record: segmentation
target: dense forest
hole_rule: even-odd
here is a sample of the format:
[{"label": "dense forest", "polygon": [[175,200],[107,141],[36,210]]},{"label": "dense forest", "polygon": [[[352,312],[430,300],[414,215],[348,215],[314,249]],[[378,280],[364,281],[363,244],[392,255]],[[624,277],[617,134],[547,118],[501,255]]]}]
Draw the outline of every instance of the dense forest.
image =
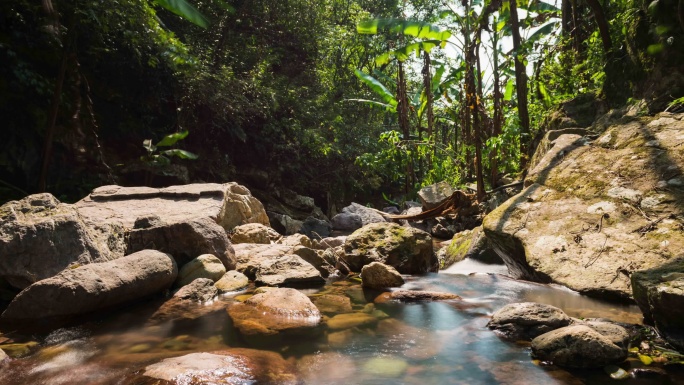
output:
[{"label": "dense forest", "polygon": [[4,126],[0,148],[0,198],[1,202],[46,190],[67,201],[79,199],[96,186],[107,184],[156,186],[200,181],[211,182],[238,181],[263,190],[280,185],[312,197],[325,210],[353,199],[364,202],[384,196],[388,201],[410,197],[422,186],[445,180],[458,187],[475,181],[479,196],[499,183],[502,175],[521,175],[541,132],[571,118],[585,126],[611,108],[632,105],[643,114],[682,110],[684,91],[684,3],[680,0],[561,1],[517,0],[315,0],[206,0],[186,2],[176,0],[44,1],[13,0],[0,3],[0,112]]}]

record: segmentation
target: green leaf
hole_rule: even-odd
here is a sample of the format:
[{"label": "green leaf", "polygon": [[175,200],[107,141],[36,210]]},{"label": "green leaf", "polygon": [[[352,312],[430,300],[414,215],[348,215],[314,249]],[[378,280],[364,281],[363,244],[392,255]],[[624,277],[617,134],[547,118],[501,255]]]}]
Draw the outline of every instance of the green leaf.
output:
[{"label": "green leaf", "polygon": [[366,103],[368,104],[380,106],[389,110],[395,111],[396,107],[397,106],[395,106],[372,100],[365,99],[361,99],[355,98],[357,99],[345,99],[345,101],[349,101]]},{"label": "green leaf", "polygon": [[518,3],[518,8],[526,10],[530,12],[537,12],[535,13],[547,12],[560,13],[561,9],[551,4],[538,0],[534,0],[530,2],[529,6],[524,2]]},{"label": "green leaf", "polygon": [[541,93],[544,103],[547,105],[551,103],[551,98],[543,82],[539,82],[538,85],[539,92]]},{"label": "green leaf", "polygon": [[532,43],[538,40],[543,37],[550,35],[554,31],[560,27],[560,23],[556,21],[551,21],[542,26],[533,33],[527,40],[528,43]]},{"label": "green leaf", "polygon": [[509,79],[506,85],[504,95],[504,101],[509,101],[511,100],[514,89],[514,81],[513,79]]},{"label": "green leaf", "polygon": [[209,25],[209,21],[194,7],[190,4],[184,0],[155,0],[157,4],[195,24],[206,29]]},{"label": "green leaf", "polygon": [[638,354],[638,356],[641,362],[645,365],[649,365],[653,363],[653,359],[649,356],[641,354]]},{"label": "green leaf", "polygon": [[193,160],[198,159],[198,155],[191,152],[179,149],[170,149],[162,152],[165,155],[170,156],[174,156],[183,159],[189,159]]},{"label": "green leaf", "polygon": [[664,47],[663,44],[659,43],[655,44],[653,44],[648,46],[647,49],[647,53],[650,55],[656,55],[662,51]]},{"label": "green leaf", "polygon": [[508,21],[504,19],[504,20],[499,21],[496,26],[496,32],[498,32],[502,30],[506,24],[507,22]]},{"label": "green leaf", "polygon": [[189,134],[189,130],[186,130],[181,132],[168,135],[164,137],[161,141],[156,144],[157,147],[161,147],[170,146],[174,145],[177,141],[184,139]]},{"label": "green leaf", "polygon": [[389,62],[392,57],[396,57],[398,61],[402,62],[408,59],[412,53],[416,53],[418,56],[422,50],[429,53],[432,49],[440,44],[440,41],[436,40],[426,40],[421,42],[410,44],[406,46],[383,54],[377,57],[375,61],[376,65],[380,66],[385,64]]},{"label": "green leaf", "polygon": [[357,25],[357,32],[361,34],[376,34],[381,30],[388,30],[391,32],[403,34],[416,37],[423,39],[428,39],[442,41],[446,41],[451,35],[451,31],[443,31],[438,27],[432,24],[423,21],[396,19],[373,19],[361,21]]},{"label": "green leaf", "polygon": [[381,83],[373,77],[359,70],[355,70],[355,75],[365,84],[370,88],[383,99],[386,103],[391,105],[395,107],[398,103],[393,94]]}]

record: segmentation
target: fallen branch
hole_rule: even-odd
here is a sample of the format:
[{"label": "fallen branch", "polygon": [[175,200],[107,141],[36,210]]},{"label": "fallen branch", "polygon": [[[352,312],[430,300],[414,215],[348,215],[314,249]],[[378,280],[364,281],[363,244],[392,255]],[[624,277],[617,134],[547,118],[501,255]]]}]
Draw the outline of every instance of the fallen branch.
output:
[{"label": "fallen branch", "polygon": [[460,190],[457,190],[446,200],[436,207],[417,214],[409,215],[400,215],[390,214],[377,210],[373,209],[387,219],[400,219],[412,221],[416,221],[433,218],[450,214],[459,214],[461,210],[471,208],[477,205],[476,198],[476,194],[468,194]]}]

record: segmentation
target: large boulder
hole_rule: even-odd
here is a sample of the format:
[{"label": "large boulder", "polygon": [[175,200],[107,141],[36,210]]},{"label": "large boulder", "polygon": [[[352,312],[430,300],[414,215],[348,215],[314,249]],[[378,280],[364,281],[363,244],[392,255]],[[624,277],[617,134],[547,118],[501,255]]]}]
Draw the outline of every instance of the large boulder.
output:
[{"label": "large boulder", "polygon": [[356,213],[348,212],[342,212],[335,215],[332,219],[332,228],[339,231],[353,231],[363,227],[363,219],[361,215]]},{"label": "large boulder", "polygon": [[681,230],[681,223],[673,218],[679,216],[684,203],[681,172],[684,168],[684,156],[679,145],[684,129],[684,114],[675,115],[664,113],[654,117],[624,118],[593,141],[575,134],[562,134],[552,142],[552,147],[529,173],[523,191],[487,215],[483,223],[485,233],[515,278],[558,283],[585,294],[611,299],[630,300],[632,296],[630,276],[633,272],[658,267],[674,257],[684,246],[684,234]]},{"label": "large boulder", "polygon": [[249,244],[240,244],[235,246],[238,263],[237,270],[259,285],[276,286],[319,286],[325,283],[320,271],[297,254],[308,255],[312,254],[317,256],[315,251],[302,246],[294,246],[274,244],[269,245]]},{"label": "large boulder", "polygon": [[291,235],[296,233],[300,231],[303,225],[303,221],[294,219],[288,215],[269,211],[267,213],[272,226],[278,233],[285,235]]},{"label": "large boulder", "polygon": [[269,351],[239,348],[234,348],[226,350],[211,352],[196,352],[177,357],[167,358],[157,363],[148,366],[140,373],[131,374],[124,382],[129,383],[162,383],[172,385],[227,384],[272,384],[294,385],[299,383],[295,366],[286,360],[278,353]]},{"label": "large boulder", "polygon": [[634,298],[642,311],[646,321],[653,324],[661,334],[673,345],[679,349],[684,350],[684,256],[680,256],[656,268],[652,269],[634,272],[631,277]]},{"label": "large boulder", "polygon": [[263,288],[258,290],[256,294],[248,299],[243,303],[237,303],[227,308],[228,314],[233,324],[245,340],[252,345],[260,345],[280,342],[291,337],[296,337],[316,335],[320,332],[318,327],[321,321],[321,313],[307,296],[295,289],[283,288]]},{"label": "large boulder", "polygon": [[248,286],[249,282],[248,278],[243,274],[235,270],[233,270],[225,273],[219,280],[214,283],[215,287],[222,293],[235,291],[240,290]]},{"label": "large boulder", "polygon": [[595,368],[622,362],[627,358],[627,351],[614,343],[610,339],[591,327],[583,325],[574,325],[554,330],[539,336],[532,340],[531,346],[533,355],[540,360],[552,362],[556,365],[564,367],[583,368]]},{"label": "large boulder", "polygon": [[177,265],[170,255],[153,250],[145,250],[115,260],[101,263],[94,263],[63,271],[55,276],[33,284],[17,295],[2,315],[3,320],[12,322],[64,320],[70,317],[113,307],[161,292],[172,285],[177,275]]},{"label": "large boulder", "polygon": [[127,238],[128,242],[127,253],[133,253],[145,249],[155,249],[172,255],[181,267],[198,256],[204,254],[211,254],[218,258],[227,270],[234,269],[236,264],[235,253],[224,229],[211,219],[204,217],[192,218],[184,221],[167,224],[150,216],[139,218],[136,222],[137,227],[130,230]]},{"label": "large boulder", "polygon": [[417,274],[438,270],[437,260],[433,250],[432,237],[427,233],[413,228],[403,227],[394,223],[383,222],[367,225],[351,234],[345,241],[344,249],[346,254],[345,261],[351,271],[360,272],[362,267],[373,262],[380,262],[392,266],[401,274]]},{"label": "large boulder", "polygon": [[319,240],[329,236],[331,232],[332,228],[331,224],[327,220],[318,219],[314,217],[307,217],[304,221],[302,226],[300,232],[304,234],[308,237],[312,239]]},{"label": "large boulder", "polygon": [[490,264],[503,263],[500,257],[496,253],[493,248],[490,241],[486,237],[480,226],[472,230],[466,230],[455,234],[447,247],[440,253],[439,258],[440,268],[444,269],[455,263],[468,258],[481,262]]},{"label": "large boulder", "polygon": [[151,215],[158,215],[164,223],[182,222],[196,218],[210,218],[228,231],[239,225],[249,223],[259,223],[269,226],[269,220],[261,202],[252,196],[248,189],[235,182],[221,184],[208,183],[173,186],[164,188],[105,186],[97,188],[88,196],[75,204],[80,214],[90,223],[104,223],[119,222],[128,228],[133,228],[136,219]]},{"label": "large boulder", "polygon": [[529,302],[523,303],[515,303],[507,305],[495,312],[487,325],[491,329],[495,330],[500,335],[508,339],[515,340],[520,340],[531,339],[553,330],[570,325],[573,320],[568,316],[559,308],[549,305]]},{"label": "large boulder", "polygon": [[182,301],[187,300],[197,302],[208,302],[218,295],[218,290],[214,285],[214,281],[208,278],[198,278],[179,289],[174,295],[172,301],[175,299]]},{"label": "large boulder", "polygon": [[55,197],[48,193],[31,195],[19,201],[12,201],[0,206],[0,276],[15,288],[23,289],[33,283],[53,276],[65,269],[96,262],[103,262],[121,257],[125,252],[124,229],[120,223],[100,223],[95,226],[88,226],[73,205],[60,203]]},{"label": "large boulder", "polygon": [[422,204],[422,208],[425,210],[429,210],[438,206],[451,196],[456,191],[446,180],[438,183],[421,188],[418,193],[418,196]]}]

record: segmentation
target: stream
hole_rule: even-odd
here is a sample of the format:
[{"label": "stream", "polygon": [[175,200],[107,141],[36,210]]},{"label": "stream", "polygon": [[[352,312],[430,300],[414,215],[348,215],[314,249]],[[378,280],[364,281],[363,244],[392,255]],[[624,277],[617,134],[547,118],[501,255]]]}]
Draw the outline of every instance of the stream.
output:
[{"label": "stream", "polygon": [[[323,293],[349,296],[355,311],[371,308],[379,320],[376,324],[326,332],[322,336],[267,348],[278,352],[298,369],[300,381],[306,384],[424,384],[604,384],[614,382],[625,384],[660,384],[660,379],[633,379],[615,381],[601,370],[566,370],[532,360],[528,346],[500,340],[486,325],[492,313],[508,303],[528,301],[550,304],[561,308],[570,316],[579,318],[604,317],[618,322],[641,323],[641,313],[636,306],[607,303],[576,294],[568,289],[514,280],[505,275],[505,266],[487,265],[467,260],[436,274],[408,278],[403,288],[449,292],[459,294],[465,300],[454,302],[402,303],[371,304],[375,294],[363,290],[356,280],[329,281],[323,288],[302,290],[312,298]],[[224,296],[210,304],[197,305],[179,317],[155,313],[163,301],[148,301],[96,320],[85,320],[80,326],[55,330],[47,335],[19,336],[3,331],[17,341],[36,341],[27,345],[22,357],[6,363],[0,374],[0,384],[48,384],[53,385],[132,384],[129,375],[165,358],[179,356],[194,352],[207,352],[245,346],[230,326],[225,307],[233,301],[243,299],[249,294],[249,290]],[[678,367],[667,371],[674,383],[684,383],[684,374]],[[640,366],[639,360],[630,359],[620,366],[626,369]]]}]

